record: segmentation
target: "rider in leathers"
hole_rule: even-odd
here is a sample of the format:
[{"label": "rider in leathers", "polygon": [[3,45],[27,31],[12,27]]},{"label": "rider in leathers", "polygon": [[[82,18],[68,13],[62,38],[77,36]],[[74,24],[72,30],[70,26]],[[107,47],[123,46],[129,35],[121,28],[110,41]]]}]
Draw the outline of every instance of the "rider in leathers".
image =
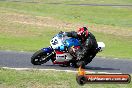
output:
[{"label": "rider in leathers", "polygon": [[74,31],[68,32],[64,32],[64,33],[66,36],[76,38],[80,40],[81,44],[81,48],[80,49],[76,51],[70,50],[70,54],[71,53],[74,57],[75,55],[77,60],[81,60],[91,54],[95,55],[93,57],[96,55],[97,51],[97,49],[98,45],[95,37],[91,32],[90,33],[86,27],[81,27],[83,28],[78,28],[80,29],[76,32]]}]

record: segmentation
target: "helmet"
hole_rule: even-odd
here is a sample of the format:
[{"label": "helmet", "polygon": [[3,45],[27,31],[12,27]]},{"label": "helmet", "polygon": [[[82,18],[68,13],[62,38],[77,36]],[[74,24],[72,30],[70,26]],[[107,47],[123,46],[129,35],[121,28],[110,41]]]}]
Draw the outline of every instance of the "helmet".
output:
[{"label": "helmet", "polygon": [[77,32],[78,36],[82,38],[84,38],[88,37],[88,33],[89,33],[87,28],[85,27],[81,27],[83,28],[79,28],[79,30]]}]

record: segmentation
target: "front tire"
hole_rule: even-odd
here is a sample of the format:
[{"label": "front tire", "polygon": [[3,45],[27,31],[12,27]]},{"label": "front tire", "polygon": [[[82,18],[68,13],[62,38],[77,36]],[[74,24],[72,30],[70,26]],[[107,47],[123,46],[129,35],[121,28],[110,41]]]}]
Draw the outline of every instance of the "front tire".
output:
[{"label": "front tire", "polygon": [[38,50],[40,51],[35,52],[31,58],[31,63],[34,65],[40,65],[47,62],[48,60],[49,62],[49,58],[45,58],[47,57],[47,53],[42,50]]}]

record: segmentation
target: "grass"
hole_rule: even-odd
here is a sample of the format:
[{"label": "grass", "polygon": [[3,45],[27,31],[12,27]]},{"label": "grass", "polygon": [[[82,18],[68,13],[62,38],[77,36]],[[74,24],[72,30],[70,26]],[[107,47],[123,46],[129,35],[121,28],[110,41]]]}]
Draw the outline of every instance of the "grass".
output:
[{"label": "grass", "polygon": [[[126,58],[131,58],[129,56],[131,55],[132,51],[130,48],[131,46],[132,48],[132,43],[131,38],[124,39],[124,37],[120,36],[116,36],[105,34],[101,33],[103,34],[99,33],[95,33],[96,36],[98,41],[102,41],[103,38],[103,41],[106,45],[106,47],[104,51],[104,52],[99,53],[99,56],[113,57]],[[124,42],[125,41],[127,42]]]},{"label": "grass", "polygon": [[61,20],[67,21],[78,22],[82,22],[86,24],[89,23],[98,24],[102,24],[116,26],[131,27],[132,19],[131,12],[131,8],[124,8],[106,7],[92,7],[86,6],[88,7],[80,6],[75,6],[57,5],[52,5],[52,6],[48,4],[38,4],[18,2],[1,2],[1,7],[6,7],[6,9],[10,9],[14,10],[18,12],[22,12],[35,15],[48,16],[54,17]]},{"label": "grass", "polygon": [[94,0],[82,0],[84,1],[80,0],[67,0],[69,1],[64,0],[65,3],[78,4],[82,3],[80,4],[84,3],[82,4],[90,4],[88,3],[92,4],[90,3],[95,4],[131,4],[132,2],[131,0],[124,0],[126,1],[122,0],[115,0],[117,1],[113,0],[100,0],[102,1]]},{"label": "grass", "polygon": [[[35,51],[43,47],[47,47],[49,44],[50,39],[57,33],[62,30],[65,31],[70,31],[76,29],[81,26],[86,26],[88,25],[90,29],[95,35],[97,39],[97,41],[102,41],[106,44],[106,48],[104,52],[103,52],[97,55],[101,56],[110,57],[127,58],[131,58],[132,56],[132,48],[131,50],[132,44],[132,15],[131,8],[125,8],[117,7],[119,8],[111,7],[96,7],[82,6],[84,7],[78,6],[67,6],[63,4],[57,5],[48,4],[44,4],[38,3],[39,4],[20,2],[2,2],[1,0],[0,5],[0,49],[2,50],[6,50],[11,49],[9,50]],[[118,0],[120,4],[124,2],[126,2],[126,4],[131,3],[129,0]],[[57,0],[57,2],[61,2],[68,3],[71,1],[61,0]],[[40,1],[45,3],[50,2],[52,3],[54,1],[44,1],[40,0]],[[105,3],[109,2],[111,1],[109,0],[104,0]],[[84,3],[89,1],[83,0],[85,1],[78,1]],[[112,0],[111,2],[114,3]]]},{"label": "grass", "polygon": [[8,1],[12,1],[25,2],[34,2],[47,3],[57,3],[70,4],[90,4],[88,3],[93,4],[95,3],[96,4],[132,4],[132,1],[130,0],[115,0],[117,1],[113,0],[100,0],[102,1],[96,0],[53,0],[55,1],[51,0],[5,0]]},{"label": "grass", "polygon": [[[94,3],[101,4],[131,4],[132,2],[131,0],[105,0],[101,1],[93,0],[54,0],[21,0],[21,2],[10,2],[6,1],[0,1],[0,50],[34,51],[35,51],[43,47],[49,46],[49,40],[57,33],[62,30],[65,31],[69,31],[74,30],[81,26],[88,25],[90,29],[95,35],[98,41],[103,41],[106,45],[104,52],[102,52],[97,56],[113,57],[124,58],[128,58],[132,59],[132,15],[131,7],[106,7],[100,6],[102,7],[76,6],[69,6],[64,4]],[[40,71],[36,70],[26,71],[21,71],[9,70],[0,68],[0,88],[57,88],[81,88],[76,82],[75,77],[76,74],[72,73],[59,72],[51,71]],[[132,88],[132,83],[129,84],[92,84],[87,84],[82,87],[86,88],[118,88],[116,87],[123,88]],[[45,4],[45,3],[63,3],[59,5]],[[27,3],[25,2],[36,1],[42,3]]]},{"label": "grass", "polygon": [[[43,46],[48,47],[49,45],[49,41],[53,36],[55,33],[55,32],[50,33],[52,34],[48,33],[51,31],[51,28],[45,28],[45,30],[40,31],[42,30],[41,29],[33,27],[29,27],[32,28],[33,33],[31,34],[33,35],[26,35],[28,36],[19,34],[17,36],[17,33],[14,37],[13,33],[14,34],[13,32],[12,35],[7,35],[9,34],[4,33],[0,35],[0,47],[1,45],[0,49],[2,50],[5,49],[9,50],[8,49],[20,51],[30,51],[37,50],[43,47]],[[39,32],[36,32],[36,30],[40,30]]]},{"label": "grass", "polygon": [[51,71],[40,71],[36,70],[26,71],[20,71],[4,69],[1,68],[0,71],[1,75],[0,73],[0,87],[9,88],[81,88],[79,87],[88,88],[115,88],[119,87],[117,88],[130,88],[132,87],[132,83],[128,84],[86,84],[83,86],[78,85],[76,81],[76,74],[74,73],[61,72]]}]

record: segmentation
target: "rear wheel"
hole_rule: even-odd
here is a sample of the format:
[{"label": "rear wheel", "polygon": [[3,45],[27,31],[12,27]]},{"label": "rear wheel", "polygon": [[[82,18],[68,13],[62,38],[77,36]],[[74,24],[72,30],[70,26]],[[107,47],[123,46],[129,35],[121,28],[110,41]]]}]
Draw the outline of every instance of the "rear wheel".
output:
[{"label": "rear wheel", "polygon": [[85,68],[85,64],[84,61],[73,61],[70,63],[70,67],[71,66],[75,68],[77,68],[81,66],[83,68]]},{"label": "rear wheel", "polygon": [[34,65],[40,65],[44,63],[45,63],[51,59],[48,57],[47,58],[48,54],[49,53],[47,53],[42,50],[38,50],[40,51],[35,52],[31,58],[31,63]]},{"label": "rear wheel", "polygon": [[79,61],[76,63],[78,68],[79,67],[81,66],[81,68],[85,69],[85,62],[83,61]]},{"label": "rear wheel", "polygon": [[86,65],[92,61],[92,60],[96,55],[97,54],[92,54],[88,56],[83,57],[85,58],[79,61],[75,61],[75,60],[71,62],[71,65],[69,65],[75,68],[77,68],[81,66],[83,68],[85,68]]}]

